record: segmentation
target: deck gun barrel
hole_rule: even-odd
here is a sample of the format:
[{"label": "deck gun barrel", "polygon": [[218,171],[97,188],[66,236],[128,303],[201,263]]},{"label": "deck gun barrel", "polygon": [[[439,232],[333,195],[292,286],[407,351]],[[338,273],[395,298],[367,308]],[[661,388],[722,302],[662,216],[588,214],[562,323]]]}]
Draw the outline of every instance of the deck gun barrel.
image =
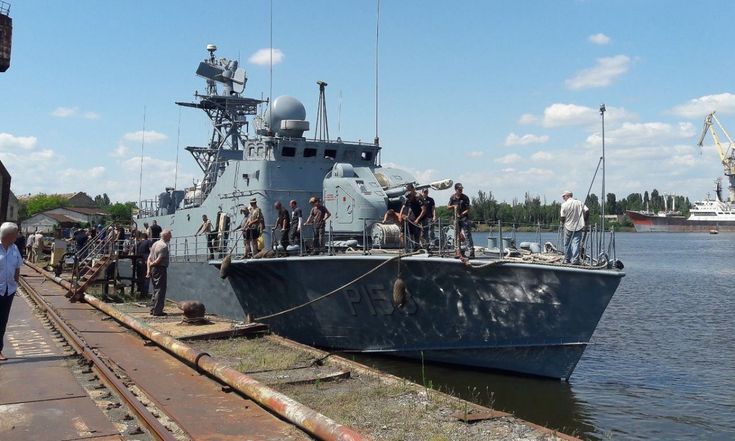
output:
[{"label": "deck gun barrel", "polygon": [[[451,187],[454,182],[450,179],[441,180],[429,183],[419,184],[409,183],[414,185],[414,188],[418,191],[422,190],[426,188],[431,188],[435,190],[443,190]],[[385,189],[385,192],[388,198],[394,198],[399,197],[404,195],[407,190],[408,183],[403,184]]]}]

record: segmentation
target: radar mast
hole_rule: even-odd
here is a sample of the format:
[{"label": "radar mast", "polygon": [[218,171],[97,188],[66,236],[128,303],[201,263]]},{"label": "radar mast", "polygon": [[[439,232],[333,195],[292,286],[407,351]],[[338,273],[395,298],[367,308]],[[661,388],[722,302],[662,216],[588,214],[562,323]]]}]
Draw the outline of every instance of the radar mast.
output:
[{"label": "radar mast", "polygon": [[[244,91],[247,80],[246,71],[239,67],[238,61],[224,58],[217,59],[215,53],[217,49],[216,45],[210,44],[206,46],[210,56],[200,63],[195,73],[206,80],[205,94],[194,93],[197,102],[175,102],[180,106],[197,108],[203,110],[211,121],[213,129],[208,146],[187,146],[186,150],[190,152],[204,173],[204,178],[201,184],[201,200],[205,198],[214,186],[225,165],[225,161],[243,158],[241,148],[247,139],[248,115],[257,115],[257,106],[266,101],[240,96]],[[222,87],[222,92],[218,91],[218,86]]]}]

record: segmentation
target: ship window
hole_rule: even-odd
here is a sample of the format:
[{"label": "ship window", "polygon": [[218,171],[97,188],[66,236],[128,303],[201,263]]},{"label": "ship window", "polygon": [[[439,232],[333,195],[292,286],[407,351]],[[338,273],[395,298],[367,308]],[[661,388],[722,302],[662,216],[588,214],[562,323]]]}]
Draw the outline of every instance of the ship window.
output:
[{"label": "ship window", "polygon": [[354,158],[354,151],[350,150],[344,152],[344,160],[348,161],[352,161]]},{"label": "ship window", "polygon": [[361,153],[361,157],[362,159],[367,161],[372,160],[373,156],[373,153],[370,151],[364,151]]},{"label": "ship window", "polygon": [[337,152],[335,149],[326,149],[324,154],[325,158],[334,160],[336,158]]},{"label": "ship window", "polygon": [[317,150],[313,148],[305,148],[304,151],[304,157],[315,157],[316,155]]},{"label": "ship window", "polygon": [[296,149],[293,147],[283,147],[282,150],[282,156],[287,157],[294,157]]}]

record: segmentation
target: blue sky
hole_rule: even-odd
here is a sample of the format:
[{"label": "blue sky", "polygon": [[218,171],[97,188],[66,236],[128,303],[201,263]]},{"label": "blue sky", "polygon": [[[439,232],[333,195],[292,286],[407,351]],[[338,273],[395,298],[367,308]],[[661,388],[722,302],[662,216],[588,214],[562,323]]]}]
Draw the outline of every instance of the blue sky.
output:
[{"label": "blue sky", "polygon": [[[421,180],[450,178],[464,183],[469,194],[490,190],[500,200],[522,199],[525,193],[553,200],[566,188],[584,195],[600,155],[599,103],[606,103],[607,190],[622,196],[652,188],[701,200],[723,171],[709,134],[702,151],[695,145],[705,114],[715,109],[724,125],[735,135],[735,92],[732,79],[735,64],[731,33],[735,2],[645,1],[469,1],[463,2],[382,0],[380,30],[380,135],[384,162],[413,170]],[[239,58],[249,75],[246,96],[268,96],[268,66],[252,56],[269,48],[269,1],[209,2],[177,1],[12,1],[14,26],[12,67],[0,77],[0,158],[12,174],[15,194],[85,191],[92,195],[107,192],[113,200],[137,200],[144,106],[147,114],[143,198],[152,197],[174,181],[178,121],[181,116],[178,183],[180,188],[200,176],[184,145],[204,145],[209,134],[209,121],[194,109],[180,109],[173,102],[189,100],[205,83],[193,73],[209,42],[219,45],[218,57]],[[277,52],[272,95],[294,95],[304,103],[314,128],[319,79],[326,81],[331,136],[349,140],[374,139],[374,85],[375,1],[319,1],[273,0],[273,47]]]}]

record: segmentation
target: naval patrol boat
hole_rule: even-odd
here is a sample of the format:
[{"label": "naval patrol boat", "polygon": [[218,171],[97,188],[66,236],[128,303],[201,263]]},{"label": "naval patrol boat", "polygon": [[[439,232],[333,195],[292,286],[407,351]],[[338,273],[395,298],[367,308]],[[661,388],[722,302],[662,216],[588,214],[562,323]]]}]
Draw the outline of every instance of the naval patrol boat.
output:
[{"label": "naval patrol boat", "polygon": [[[453,181],[421,182],[406,170],[381,165],[379,142],[351,142],[329,138],[324,101],[325,82],[319,82],[320,96],[315,136],[304,135],[310,129],[303,104],[291,96],[260,100],[243,96],[248,76],[236,61],[216,58],[213,44],[195,72],[206,80],[206,92],[195,94],[195,101],[176,104],[203,110],[214,125],[208,145],[186,147],[204,173],[200,181],[185,189],[168,188],[155,199],[141,203],[135,220],[139,227],[153,222],[172,230],[167,294],[176,300],[201,300],[210,312],[242,321],[243,317],[268,325],[273,332],[302,343],[337,351],[375,353],[560,379],[569,379],[624,274],[601,258],[578,266],[562,265],[558,254],[538,253],[513,257],[506,249],[477,249],[476,259],[455,258],[458,244],[451,244],[451,226],[435,226],[438,234],[418,251],[409,250],[410,242],[397,225],[380,222],[388,209],[400,210],[407,187],[447,189]],[[314,255],[312,226],[303,224],[300,239],[275,255],[261,251],[259,256],[244,259],[243,240],[236,228],[244,218],[239,209],[255,199],[271,227],[277,216],[273,203],[295,200],[308,217],[310,197],[321,197],[332,216],[327,222],[324,252]],[[204,214],[214,221],[215,236],[209,245],[204,235],[196,235]],[[265,228],[266,248],[278,242],[279,232]]]}]

